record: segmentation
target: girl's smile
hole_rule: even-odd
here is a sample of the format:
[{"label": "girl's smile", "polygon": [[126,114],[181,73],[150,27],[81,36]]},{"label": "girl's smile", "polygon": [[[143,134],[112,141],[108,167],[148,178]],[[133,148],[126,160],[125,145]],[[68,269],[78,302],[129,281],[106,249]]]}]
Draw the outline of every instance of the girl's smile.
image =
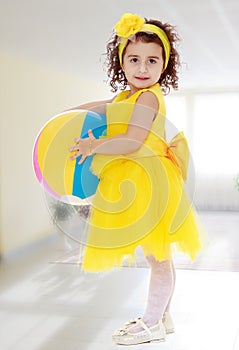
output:
[{"label": "girl's smile", "polygon": [[142,80],[146,80],[150,78],[146,77],[136,77],[136,79]]}]

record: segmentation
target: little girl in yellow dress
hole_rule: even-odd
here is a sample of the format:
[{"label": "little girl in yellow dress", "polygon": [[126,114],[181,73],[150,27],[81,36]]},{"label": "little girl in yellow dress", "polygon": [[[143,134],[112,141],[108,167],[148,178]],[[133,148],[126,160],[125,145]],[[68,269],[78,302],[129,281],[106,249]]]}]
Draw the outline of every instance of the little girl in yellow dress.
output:
[{"label": "little girl in yellow dress", "polygon": [[91,168],[100,180],[92,205],[87,243],[85,248],[82,266],[83,270],[95,272],[110,270],[116,267],[121,267],[126,258],[129,264],[135,264],[135,250],[140,245],[151,268],[151,275],[147,307],[144,316],[131,320],[113,334],[113,339],[117,344],[130,345],[153,341],[164,341],[166,334],[174,331],[173,321],[169,313],[169,309],[175,282],[175,272],[171,254],[176,251],[183,252],[194,261],[203,246],[200,224],[192,204],[188,198],[183,185],[187,175],[188,152],[187,141],[181,132],[169,143],[165,141],[165,121],[166,111],[163,93],[167,93],[171,87],[177,88],[178,80],[179,56],[175,46],[179,38],[173,27],[156,20],[148,20],[128,13],[123,15],[114,28],[116,33],[107,46],[108,72],[111,86],[115,92],[120,87],[122,91],[111,101],[92,102],[78,107],[105,113],[107,117],[107,134],[99,139],[95,139],[93,133],[89,130],[89,137],[85,139],[77,139],[71,150],[74,154],[71,159],[81,156],[81,164],[87,156],[94,154]]}]

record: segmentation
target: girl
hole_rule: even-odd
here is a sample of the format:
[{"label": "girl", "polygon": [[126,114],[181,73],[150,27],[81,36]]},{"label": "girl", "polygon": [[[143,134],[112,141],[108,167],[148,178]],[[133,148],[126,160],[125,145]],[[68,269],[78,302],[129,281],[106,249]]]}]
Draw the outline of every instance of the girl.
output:
[{"label": "girl", "polygon": [[90,219],[90,227],[82,265],[85,271],[103,271],[122,266],[123,261],[126,257],[130,263],[135,261],[135,249],[140,245],[151,268],[151,274],[147,306],[143,317],[131,320],[113,334],[113,340],[119,344],[130,345],[153,341],[164,341],[166,333],[172,333],[174,329],[169,310],[175,283],[175,272],[172,260],[172,252],[176,250],[188,254],[193,260],[202,247],[202,241],[196,221],[196,215],[193,210],[183,188],[183,181],[186,177],[187,157],[187,144],[183,134],[178,134],[169,145],[165,140],[165,104],[163,94],[169,92],[170,87],[178,88],[179,55],[175,48],[178,38],[173,27],[156,20],[148,20],[126,12],[114,28],[116,32],[107,46],[108,74],[111,86],[114,92],[120,87],[123,91],[110,101],[93,102],[75,108],[93,110],[107,115],[107,135],[96,140],[90,129],[86,139],[75,139],[75,145],[69,149],[73,153],[71,160],[81,156],[80,163],[88,156],[93,154],[92,171],[101,179],[94,198]]}]

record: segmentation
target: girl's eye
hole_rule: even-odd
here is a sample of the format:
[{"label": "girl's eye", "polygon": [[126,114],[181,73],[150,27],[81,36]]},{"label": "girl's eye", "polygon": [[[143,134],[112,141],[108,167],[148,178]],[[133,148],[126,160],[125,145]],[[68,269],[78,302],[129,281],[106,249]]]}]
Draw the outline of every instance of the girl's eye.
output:
[{"label": "girl's eye", "polygon": [[133,57],[130,61],[130,62],[135,63],[139,60],[135,57],[134,59]]},{"label": "girl's eye", "polygon": [[154,59],[149,59],[149,63],[151,64],[155,64],[156,62],[156,60]]}]

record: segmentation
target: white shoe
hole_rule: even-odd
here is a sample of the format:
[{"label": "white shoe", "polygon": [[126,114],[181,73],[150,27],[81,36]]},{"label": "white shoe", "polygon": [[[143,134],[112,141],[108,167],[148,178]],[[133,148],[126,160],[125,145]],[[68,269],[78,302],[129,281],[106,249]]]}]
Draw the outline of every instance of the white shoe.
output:
[{"label": "white shoe", "polygon": [[[136,333],[130,333],[130,327],[125,328],[118,330],[114,333],[112,337],[113,341],[117,344],[124,345],[134,345],[149,342],[160,342],[165,341],[166,335],[165,329],[162,321],[161,320],[155,325],[151,327],[147,327],[147,326],[141,319],[137,319],[137,321],[135,321],[135,325],[140,325],[143,329],[143,330]],[[134,324],[131,325],[134,326]]]},{"label": "white shoe", "polygon": [[[163,317],[162,321],[165,328],[166,334],[170,334],[175,332],[174,328],[174,324],[171,316],[169,312],[165,312],[163,316]],[[133,319],[125,323],[123,328],[127,328],[132,326],[135,325],[136,325],[137,321],[142,319],[139,317],[134,319]]]}]

